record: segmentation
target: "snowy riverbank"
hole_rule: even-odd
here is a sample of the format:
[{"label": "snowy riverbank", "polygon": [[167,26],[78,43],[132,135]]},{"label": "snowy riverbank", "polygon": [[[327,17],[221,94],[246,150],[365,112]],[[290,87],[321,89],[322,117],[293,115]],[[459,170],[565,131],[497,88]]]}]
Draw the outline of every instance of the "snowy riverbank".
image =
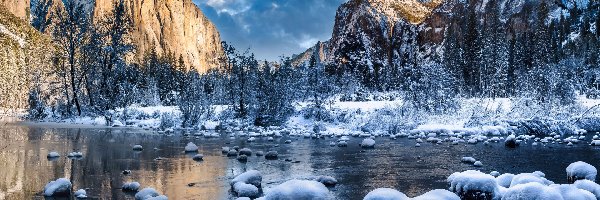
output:
[{"label": "snowy riverbank", "polygon": [[[513,133],[522,129],[530,129],[535,126],[549,133],[554,132],[563,135],[577,134],[584,129],[591,131],[600,131],[600,124],[594,119],[600,119],[600,109],[594,106],[600,104],[600,100],[588,99],[580,96],[575,106],[549,110],[536,105],[531,105],[528,99],[510,99],[506,98],[488,99],[460,99],[458,108],[454,111],[435,115],[427,113],[403,110],[403,100],[351,102],[332,101],[324,106],[328,114],[328,120],[318,121],[306,117],[303,112],[309,104],[302,102],[295,104],[295,112],[281,128],[300,134],[317,132],[324,135],[341,135],[364,134],[380,135],[397,134],[403,132],[461,132],[469,134],[494,135],[507,135],[509,131]],[[133,127],[151,130],[180,129],[182,120],[182,115],[177,106],[163,106],[143,107],[134,105],[126,108],[121,108],[110,112],[112,122],[108,123],[104,116],[91,116],[62,119],[50,117],[34,122],[25,121],[24,124],[51,125],[76,125],[88,127]],[[238,121],[233,121],[221,116],[227,108],[226,106],[212,106],[214,115],[201,121],[196,129],[209,130],[220,128],[238,130],[257,129],[248,124]],[[530,132],[533,130],[520,130]]]}]

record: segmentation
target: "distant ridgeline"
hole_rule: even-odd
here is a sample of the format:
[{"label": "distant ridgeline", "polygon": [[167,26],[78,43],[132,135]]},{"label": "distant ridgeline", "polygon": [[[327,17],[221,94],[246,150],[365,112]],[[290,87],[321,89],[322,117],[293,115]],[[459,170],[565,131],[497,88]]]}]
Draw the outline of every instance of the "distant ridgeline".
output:
[{"label": "distant ridgeline", "polygon": [[[325,66],[327,73],[340,77],[344,74],[352,74],[365,86],[379,91],[398,90],[413,90],[419,87],[439,87],[433,91],[449,89],[448,93],[457,93],[464,96],[505,97],[520,94],[529,94],[533,96],[545,96],[544,92],[555,90],[578,90],[597,97],[600,80],[598,68],[600,49],[600,1],[594,0],[442,0],[421,1],[415,0],[350,0],[338,9],[332,38],[315,46],[294,58],[294,65],[306,64],[313,55]],[[439,81],[445,88],[428,84],[432,81]],[[568,86],[559,87],[563,83]]]}]

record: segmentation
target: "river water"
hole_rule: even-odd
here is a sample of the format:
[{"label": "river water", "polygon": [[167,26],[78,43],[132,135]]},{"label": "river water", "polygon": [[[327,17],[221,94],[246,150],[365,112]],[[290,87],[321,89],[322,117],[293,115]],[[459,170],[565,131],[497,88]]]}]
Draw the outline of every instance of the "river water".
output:
[{"label": "river water", "polygon": [[[351,138],[348,147],[330,147],[330,142],[338,138],[310,139],[299,137],[282,137],[269,142],[265,137],[249,144],[246,137],[232,139],[227,136],[217,138],[191,137],[178,134],[167,136],[139,129],[89,128],[64,128],[37,126],[6,125],[0,128],[0,199],[45,199],[41,194],[46,182],[64,177],[71,179],[74,189],[86,189],[90,199],[133,199],[133,194],[124,193],[119,189],[125,181],[138,181],[145,187],[152,187],[172,199],[187,199],[210,200],[233,199],[228,182],[236,175],[253,168],[263,173],[263,191],[268,192],[270,188],[291,179],[304,179],[320,175],[328,175],[336,178],[340,184],[330,189],[332,198],[347,200],[361,199],[371,190],[382,187],[394,188],[410,196],[417,196],[431,189],[447,189],[446,178],[453,172],[475,169],[485,172],[518,173],[541,171],[545,173],[547,178],[557,183],[566,183],[565,169],[571,162],[582,161],[600,167],[600,148],[581,143],[571,147],[561,144],[537,145],[524,144],[515,149],[508,149],[502,144],[453,145],[446,143],[440,145],[424,143],[421,147],[415,147],[415,141],[404,138],[393,140],[386,137],[376,138],[377,144],[375,149],[361,149],[358,145],[362,138]],[[266,160],[262,157],[251,156],[246,164],[225,156],[220,152],[223,146],[237,146],[265,152],[274,150],[279,152],[279,160]],[[191,160],[192,155],[184,154],[184,146],[191,141],[199,146],[199,153],[204,154],[204,161],[198,162]],[[485,166],[478,168],[460,162],[460,157],[471,156],[481,161]],[[64,156],[73,151],[81,151],[84,155],[83,159],[72,160]],[[58,160],[48,160],[45,155],[54,150],[62,155]],[[131,148],[136,144],[142,145],[145,149],[138,153]],[[123,175],[123,170],[131,170],[131,174]],[[288,139],[292,140],[291,145],[283,142]]]}]

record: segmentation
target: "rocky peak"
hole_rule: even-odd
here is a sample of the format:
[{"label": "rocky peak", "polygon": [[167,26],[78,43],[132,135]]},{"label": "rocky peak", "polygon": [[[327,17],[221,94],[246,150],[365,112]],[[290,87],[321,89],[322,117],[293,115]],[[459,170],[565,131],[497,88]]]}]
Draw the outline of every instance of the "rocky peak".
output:
[{"label": "rocky peak", "polygon": [[370,7],[374,9],[378,12],[383,14],[389,18],[392,23],[394,23],[402,19],[406,20],[414,24],[418,24],[422,23],[425,19],[431,15],[434,9],[443,3],[443,0],[431,0],[427,1],[413,0],[366,0],[365,3],[368,3]]},{"label": "rocky peak", "polygon": [[22,19],[25,20],[29,20],[29,10],[30,0],[0,0],[0,4],[4,6],[7,10],[17,17]]},{"label": "rocky peak", "polygon": [[[136,0],[125,0],[125,4],[131,13],[134,26],[132,36],[134,42],[138,48],[136,54],[139,58],[143,57],[144,53],[154,47],[161,56],[169,53],[173,55],[177,58],[182,57],[188,69],[195,69],[201,72],[205,72],[210,69],[217,66],[218,58],[223,52],[221,45],[220,35],[212,22],[207,19],[199,8],[190,0],[156,0],[152,1]],[[96,0],[93,6],[94,18],[98,18],[104,14],[110,12],[113,8],[115,0]]]}]

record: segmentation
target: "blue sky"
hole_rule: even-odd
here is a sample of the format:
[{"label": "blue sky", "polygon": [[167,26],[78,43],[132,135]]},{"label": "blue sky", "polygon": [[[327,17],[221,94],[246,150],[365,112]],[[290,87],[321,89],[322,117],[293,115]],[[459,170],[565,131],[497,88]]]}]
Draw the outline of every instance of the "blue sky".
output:
[{"label": "blue sky", "polygon": [[232,44],[239,50],[251,49],[258,59],[278,60],[281,55],[292,56],[290,55],[300,53],[312,46],[318,41],[325,41],[331,37],[336,9],[347,0],[193,0],[202,10],[207,17],[216,25],[220,32],[222,40]]}]

